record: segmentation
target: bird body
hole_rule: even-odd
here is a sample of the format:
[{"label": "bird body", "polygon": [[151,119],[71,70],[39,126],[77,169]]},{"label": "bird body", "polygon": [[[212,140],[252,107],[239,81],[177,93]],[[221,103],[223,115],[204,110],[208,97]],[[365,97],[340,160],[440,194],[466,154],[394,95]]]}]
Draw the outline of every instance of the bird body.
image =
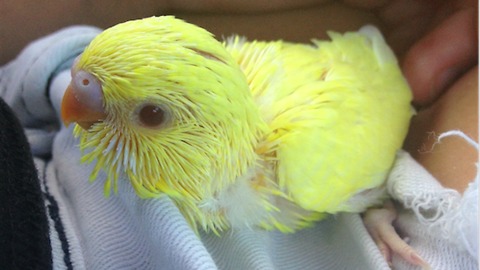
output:
[{"label": "bird body", "polygon": [[193,227],[218,232],[228,228],[259,227],[290,232],[309,225],[329,213],[344,211],[359,212],[383,200],[383,184],[406,135],[411,115],[411,93],[394,56],[377,30],[371,26],[347,34],[329,33],[331,41],[314,40],[312,44],[298,44],[281,41],[249,41],[237,35],[220,43],[206,30],[170,16],[162,16],[127,22],[108,29],[96,37],[74,64],[71,83],[65,94],[62,106],[62,116],[65,122],[78,122],[74,132],[80,139],[80,148],[84,151],[82,162],[97,161],[91,178],[95,179],[102,168],[107,174],[105,189],[107,195],[121,177],[129,179],[138,195],[143,198],[167,195],[173,200]]}]

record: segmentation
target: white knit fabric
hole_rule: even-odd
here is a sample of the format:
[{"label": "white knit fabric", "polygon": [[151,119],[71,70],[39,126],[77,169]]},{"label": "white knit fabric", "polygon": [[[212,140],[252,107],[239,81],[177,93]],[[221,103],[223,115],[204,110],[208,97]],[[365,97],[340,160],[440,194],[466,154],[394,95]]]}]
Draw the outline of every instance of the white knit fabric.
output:
[{"label": "white knit fabric", "polygon": [[[398,154],[396,164],[392,170],[387,184],[387,188],[390,195],[404,206],[404,210],[400,212],[399,217],[395,225],[401,234],[409,237],[411,246],[416,249],[425,260],[430,263],[433,269],[478,269],[478,180],[478,172],[476,177],[464,193],[463,196],[456,191],[442,187],[434,177],[421,166],[407,153],[402,151]],[[406,264],[399,258],[393,258],[397,269],[411,269],[411,266]]]},{"label": "white knit fabric", "polygon": [[[61,125],[59,119],[59,104],[70,78],[68,70],[73,60],[100,30],[88,27],[70,27],[34,42],[21,53],[18,58],[0,69],[0,94],[15,111],[23,124],[33,151],[44,191],[48,195],[46,201],[48,211],[52,214],[54,208],[58,209],[58,218],[50,218],[54,268],[57,269],[263,269],[389,269],[365,228],[358,214],[340,214],[316,223],[313,227],[291,234],[246,229],[226,232],[220,236],[204,233],[197,236],[168,197],[144,200],[137,197],[127,179],[119,179],[119,193],[105,199],[103,192],[103,173],[95,183],[88,180],[93,164],[80,164],[79,158],[78,141],[72,137],[72,127],[66,128]],[[473,242],[463,246],[432,231],[430,223],[424,220],[425,216],[418,216],[415,200],[418,196],[417,190],[431,193],[432,210],[443,202],[432,198],[439,196],[452,196],[456,201],[461,200],[461,196],[445,190],[415,162],[405,154],[401,153],[389,183],[389,189],[395,198],[406,206],[397,223],[399,229],[411,238],[411,243],[435,269],[477,269],[477,259],[468,252],[472,249]],[[478,227],[471,227],[471,218],[465,218],[465,234],[478,233]],[[395,257],[394,262],[396,269],[411,269],[410,265]],[[475,205],[465,204],[464,209],[469,209]]]}]

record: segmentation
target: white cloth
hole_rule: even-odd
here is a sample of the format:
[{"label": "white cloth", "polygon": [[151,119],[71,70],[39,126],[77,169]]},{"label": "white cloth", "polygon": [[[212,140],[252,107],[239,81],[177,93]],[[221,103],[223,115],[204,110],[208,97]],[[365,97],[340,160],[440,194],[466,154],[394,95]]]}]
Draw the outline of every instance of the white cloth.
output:
[{"label": "white cloth", "polygon": [[[409,244],[431,265],[432,269],[478,269],[478,244],[479,239],[478,230],[478,186],[479,178],[478,171],[476,177],[462,195],[455,190],[443,188],[434,177],[420,165],[406,152],[399,152],[396,163],[390,174],[387,184],[388,192],[392,198],[403,204],[404,210],[400,212],[395,225],[400,234],[406,236],[410,239]],[[393,257],[397,269],[409,269],[410,265],[406,264],[401,258]]]},{"label": "white cloth", "polygon": [[[120,179],[118,194],[104,198],[102,175],[94,183],[88,180],[93,164],[80,164],[78,142],[72,135],[72,126],[66,128],[59,122],[59,105],[64,91],[70,79],[69,68],[73,60],[100,30],[95,28],[78,26],[67,28],[32,43],[13,61],[0,69],[0,95],[15,111],[23,124],[34,154],[45,196],[45,201],[50,219],[54,269],[284,269],[390,269],[365,229],[358,214],[338,214],[317,223],[312,227],[293,234],[247,230],[227,232],[220,236],[203,233],[197,236],[168,197],[144,200],[137,197],[127,179]],[[432,265],[448,260],[445,265],[455,265],[455,268],[433,268],[438,269],[475,269],[476,259],[455,244],[446,243],[443,239],[434,235],[424,238],[428,227],[417,219],[413,211],[402,212],[398,224],[401,230],[410,234],[411,242]],[[412,169],[408,159],[400,159],[396,167],[400,175]],[[411,267],[396,259],[396,269],[410,269]],[[404,196],[395,188],[395,197],[401,201]],[[437,248],[439,242],[446,248]],[[423,176],[418,176],[419,182]]]}]

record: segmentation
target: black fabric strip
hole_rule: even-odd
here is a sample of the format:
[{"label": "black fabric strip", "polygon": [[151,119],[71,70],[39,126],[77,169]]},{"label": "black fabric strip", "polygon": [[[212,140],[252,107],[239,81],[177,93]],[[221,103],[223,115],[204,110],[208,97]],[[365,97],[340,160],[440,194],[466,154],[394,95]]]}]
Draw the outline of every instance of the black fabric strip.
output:
[{"label": "black fabric strip", "polygon": [[66,234],[64,226],[60,217],[59,209],[58,204],[54,197],[50,193],[48,187],[46,183],[46,177],[44,177],[44,188],[45,190],[44,195],[49,204],[48,207],[48,212],[51,219],[54,223],[54,227],[58,235],[58,236],[64,256],[63,257],[64,262],[68,270],[73,269],[73,268],[68,240]]},{"label": "black fabric strip", "polygon": [[52,253],[49,232],[49,225],[39,180],[27,140],[21,125],[9,106],[0,98],[0,269],[52,269]]}]

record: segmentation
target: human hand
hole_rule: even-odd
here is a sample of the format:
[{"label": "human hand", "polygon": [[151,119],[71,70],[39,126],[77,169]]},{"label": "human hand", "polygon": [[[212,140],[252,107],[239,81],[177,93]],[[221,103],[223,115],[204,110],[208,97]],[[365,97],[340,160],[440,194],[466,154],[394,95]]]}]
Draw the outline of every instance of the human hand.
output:
[{"label": "human hand", "polygon": [[425,167],[442,185],[463,192],[477,173],[475,164],[478,160],[478,151],[461,138],[452,138],[444,139],[441,144],[436,144],[438,135],[449,130],[459,130],[469,137],[478,142],[478,32],[477,24],[478,3],[471,1],[449,1],[445,2],[437,1],[436,6],[437,10],[429,30],[415,42],[407,52],[403,62],[403,70],[412,88],[415,103],[419,109],[418,114],[412,119],[412,123],[405,147],[419,163]]}]

